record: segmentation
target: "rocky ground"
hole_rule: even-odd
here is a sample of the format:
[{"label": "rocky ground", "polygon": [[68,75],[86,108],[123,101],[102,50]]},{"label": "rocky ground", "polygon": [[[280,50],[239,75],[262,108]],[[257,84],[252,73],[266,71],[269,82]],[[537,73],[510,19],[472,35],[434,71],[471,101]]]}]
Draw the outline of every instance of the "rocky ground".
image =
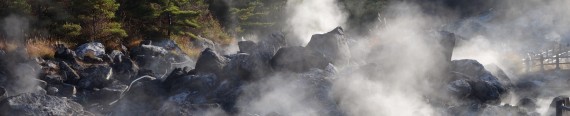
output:
[{"label": "rocky ground", "polygon": [[[327,33],[314,35],[306,46],[293,46],[287,44],[283,34],[273,34],[258,41],[239,41],[239,53],[223,55],[217,52],[215,48],[205,48],[197,60],[187,57],[174,42],[166,40],[162,41],[147,41],[135,48],[107,51],[101,43],[86,43],[73,50],[58,44],[54,59],[27,58],[23,52],[0,52],[0,115],[12,116],[17,115],[205,115],[214,111],[224,112],[216,115],[260,115],[255,113],[242,113],[248,109],[236,106],[239,96],[254,99],[256,94],[246,93],[243,88],[250,83],[264,80],[264,78],[274,75],[285,75],[295,82],[311,85],[301,88],[314,96],[306,99],[326,107],[316,112],[321,115],[346,115],[338,106],[336,99],[330,96],[332,82],[342,75],[352,71],[338,70],[338,66],[352,66],[350,48],[353,40],[345,36],[343,30],[339,27]],[[527,80],[513,81],[499,68],[489,70],[477,61],[465,59],[447,62],[449,70],[445,70],[439,80],[434,86],[442,87],[439,92],[450,96],[442,97],[426,95],[426,101],[440,110],[442,115],[492,115],[533,116],[540,115],[536,110],[536,98],[541,97],[532,92],[539,92],[547,81],[543,79],[531,78],[541,75],[529,76]],[[519,104],[500,104],[510,96],[523,94],[530,97],[519,98]],[[374,72],[378,64],[355,65],[354,70]],[[288,113],[272,113],[278,115]]]}]

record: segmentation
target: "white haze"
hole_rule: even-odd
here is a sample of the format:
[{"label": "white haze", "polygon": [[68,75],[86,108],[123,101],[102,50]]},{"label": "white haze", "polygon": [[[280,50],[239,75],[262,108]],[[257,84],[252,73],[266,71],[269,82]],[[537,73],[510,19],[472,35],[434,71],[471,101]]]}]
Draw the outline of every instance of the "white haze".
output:
[{"label": "white haze", "polygon": [[[424,92],[431,91],[426,83],[429,79],[435,69],[442,69],[439,65],[444,58],[440,51],[441,47],[438,43],[439,39],[433,35],[438,31],[430,28],[437,25],[436,20],[421,13],[420,9],[414,4],[394,4],[386,14],[391,17],[386,17],[391,23],[371,30],[375,33],[364,37],[369,38],[357,42],[361,45],[358,50],[353,50],[354,54],[367,54],[382,53],[368,57],[357,58],[368,63],[378,63],[382,69],[372,75],[367,75],[362,72],[350,72],[348,67],[340,72],[347,72],[333,80],[331,95],[337,102],[341,111],[351,116],[382,115],[386,116],[419,115],[434,115],[438,113],[428,105],[423,97]],[[242,101],[237,105],[243,108],[246,113],[257,113],[261,115],[278,114],[308,116],[326,115],[319,111],[327,107],[305,99],[314,94],[308,93],[306,83],[299,83],[292,77],[278,75],[275,77],[271,77],[267,80],[259,82],[245,88],[246,94],[241,98],[249,98],[257,96],[253,101]],[[322,4],[318,1],[303,1],[308,4],[297,4],[297,11],[302,11],[306,17],[300,17],[299,20],[315,21],[302,23],[317,23],[316,28],[311,25],[296,25],[299,30],[303,32],[302,36],[308,37],[313,34],[329,31],[340,25],[338,21],[343,21],[345,17],[339,18],[320,18],[321,11],[306,10],[308,6],[315,5],[321,9],[338,9],[332,0]],[[342,16],[343,12],[333,11],[337,14],[324,14],[332,16]],[[255,91],[250,94],[246,91]],[[371,50],[381,47],[376,51]],[[327,28],[318,25],[327,26]]]},{"label": "white haze", "polygon": [[34,68],[34,63],[30,62],[19,62],[23,57],[27,57],[27,52],[25,49],[25,34],[28,30],[29,24],[29,20],[22,16],[12,14],[2,20],[3,25],[2,29],[5,34],[7,39],[9,43],[15,45],[19,47],[12,51],[14,55],[10,55],[9,57],[4,57],[4,64],[6,64],[6,68],[11,75],[11,77],[6,77],[13,80],[13,82],[9,82],[5,84],[9,95],[16,95],[22,93],[31,92],[37,89],[38,82],[35,78],[38,76],[39,72],[38,70]]},{"label": "white haze", "polygon": [[[357,46],[352,48],[352,53],[362,57],[358,63],[376,63],[381,68],[371,75],[360,71],[351,72],[349,67],[339,72],[346,72],[340,74],[333,82],[332,95],[338,104],[341,111],[350,116],[360,116],[377,115],[388,116],[443,115],[443,110],[430,106],[424,96],[430,93],[434,93],[436,88],[429,86],[430,80],[437,75],[431,73],[440,71],[443,55],[437,51],[441,50],[439,43],[437,31],[447,30],[465,38],[459,39],[452,59],[476,59],[484,65],[496,65],[503,69],[512,78],[516,78],[515,73],[519,73],[522,69],[520,64],[521,54],[533,49],[538,49],[543,46],[540,42],[549,41],[566,41],[570,27],[570,7],[566,7],[570,1],[564,0],[552,0],[547,2],[530,0],[524,1],[511,0],[499,5],[497,9],[488,9],[496,14],[489,15],[483,14],[478,17],[467,18],[453,28],[445,28],[455,22],[439,22],[443,21],[450,21],[444,17],[436,17],[422,13],[421,9],[416,4],[402,3],[392,3],[385,12],[380,13],[382,21],[376,24],[378,28],[371,29],[371,35],[356,35],[367,39],[358,40]],[[281,113],[306,116],[323,115],[316,112],[323,107],[302,99],[308,95],[302,88],[305,86],[288,79],[270,79],[256,83],[260,88],[256,88],[260,98],[250,102],[240,104],[245,106],[246,111],[252,111],[265,115],[273,113]],[[346,16],[334,0],[292,0],[287,3],[289,13],[288,28],[297,38],[301,38],[305,44],[309,41],[312,34],[323,33],[343,24],[346,20]],[[551,98],[538,99],[540,107],[539,112],[543,114]],[[481,30],[473,30],[472,24],[478,24],[482,26]],[[504,103],[516,105],[513,101],[504,101]],[[286,77],[278,76],[273,78],[288,78]]]},{"label": "white haze", "polygon": [[320,33],[325,33],[338,26],[342,26],[345,22],[347,17],[345,12],[341,9],[335,0],[288,0],[286,5],[286,9],[288,14],[288,18],[286,22],[287,26],[287,31],[289,31],[293,34],[295,39],[300,39],[303,45],[307,44],[313,34]]}]

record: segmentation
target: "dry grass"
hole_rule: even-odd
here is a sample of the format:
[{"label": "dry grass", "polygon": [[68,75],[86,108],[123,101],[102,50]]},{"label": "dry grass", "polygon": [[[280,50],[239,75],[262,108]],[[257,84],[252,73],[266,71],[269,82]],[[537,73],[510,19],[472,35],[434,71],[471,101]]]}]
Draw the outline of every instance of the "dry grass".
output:
[{"label": "dry grass", "polygon": [[179,46],[181,50],[189,56],[193,58],[198,58],[201,52],[201,48],[198,48],[193,46],[191,40],[190,42],[190,38],[186,37],[172,37],[171,39]]},{"label": "dry grass", "polygon": [[45,39],[40,39],[38,40],[33,40],[26,42],[26,46],[25,44],[28,53],[30,57],[36,57],[49,58],[53,58],[55,53],[55,49],[54,46],[56,43],[55,41],[43,40]]}]

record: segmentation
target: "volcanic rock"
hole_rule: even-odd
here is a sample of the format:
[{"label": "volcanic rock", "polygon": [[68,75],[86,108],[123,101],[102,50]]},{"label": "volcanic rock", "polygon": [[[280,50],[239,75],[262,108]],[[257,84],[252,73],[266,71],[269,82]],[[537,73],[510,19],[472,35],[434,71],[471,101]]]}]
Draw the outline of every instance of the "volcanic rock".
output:
[{"label": "volcanic rock", "polygon": [[[474,60],[469,60],[456,60],[452,61],[452,71],[453,73],[451,81],[456,81],[454,80],[463,79],[470,83],[468,84],[471,86],[472,90],[470,95],[484,103],[500,103],[501,97],[507,93],[507,90],[503,84],[493,75],[488,71],[478,62]],[[450,86],[454,86],[452,83]],[[463,91],[459,93],[464,93]]]},{"label": "volcanic rock", "polygon": [[70,100],[48,95],[43,94],[29,93],[25,93],[16,96],[10,97],[4,100],[0,104],[0,115],[10,116],[21,115],[88,115],[91,114],[85,111],[81,105]]},{"label": "volcanic rock", "polygon": [[86,43],[79,46],[76,50],[77,57],[81,58],[85,58],[85,56],[89,56],[86,58],[90,58],[100,60],[96,58],[98,58],[104,55],[105,55],[105,48],[102,43],[96,42],[92,42],[90,43]]},{"label": "volcanic rock", "polygon": [[77,84],[79,88],[84,89],[102,88],[105,87],[110,83],[113,76],[112,71],[113,73],[112,68],[107,65],[94,65],[80,71],[81,78]]},{"label": "volcanic rock", "polygon": [[257,48],[257,44],[255,42],[251,41],[240,41],[239,40],[238,45],[240,51],[238,52],[243,53],[253,53],[253,51]]},{"label": "volcanic rock", "polygon": [[348,64],[350,59],[351,55],[347,42],[346,38],[344,36],[344,32],[342,28],[338,27],[333,30],[324,34],[317,34],[312,36],[310,41],[309,42],[306,47],[315,51],[317,51],[323,54],[327,60],[332,61],[333,64],[338,65],[344,65]]},{"label": "volcanic rock", "polygon": [[60,75],[67,80],[65,80],[65,83],[72,84],[77,84],[81,78],[77,72],[67,63],[63,61],[60,61],[59,63]]},{"label": "volcanic rock", "polygon": [[291,47],[283,48],[279,49],[279,50],[271,60],[270,63],[273,68],[277,70],[286,70],[296,72],[302,72],[309,71],[309,69],[314,68],[325,69],[325,68],[328,64],[332,62],[322,54],[314,50],[303,47],[297,46],[299,47]]},{"label": "volcanic rock", "polygon": [[214,51],[212,49],[206,48],[201,54],[197,61],[195,71],[199,74],[204,73],[202,74],[213,73],[217,75],[221,75],[227,72],[223,72],[224,67],[227,65],[228,61],[228,59],[220,55],[219,55]]},{"label": "volcanic rock", "polygon": [[57,46],[56,44],[56,53],[54,54],[54,58],[61,59],[69,61],[74,60],[77,55],[76,54],[74,51],[66,47],[62,44],[58,44]]}]

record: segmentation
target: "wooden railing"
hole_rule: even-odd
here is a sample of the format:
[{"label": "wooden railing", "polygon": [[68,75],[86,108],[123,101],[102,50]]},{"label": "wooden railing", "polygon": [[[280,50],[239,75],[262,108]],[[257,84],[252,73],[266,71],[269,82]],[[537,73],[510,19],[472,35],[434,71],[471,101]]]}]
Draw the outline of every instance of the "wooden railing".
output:
[{"label": "wooden railing", "polygon": [[[565,68],[570,68],[570,56],[570,50],[568,46],[569,45],[564,45],[560,44],[550,49],[544,50],[543,50],[536,52],[529,52],[524,60],[527,72],[535,71],[536,67],[539,67],[539,71],[544,71],[548,69],[546,68],[552,68],[553,66],[555,70],[559,70]],[[562,67],[561,65],[567,65],[566,67]]]}]

